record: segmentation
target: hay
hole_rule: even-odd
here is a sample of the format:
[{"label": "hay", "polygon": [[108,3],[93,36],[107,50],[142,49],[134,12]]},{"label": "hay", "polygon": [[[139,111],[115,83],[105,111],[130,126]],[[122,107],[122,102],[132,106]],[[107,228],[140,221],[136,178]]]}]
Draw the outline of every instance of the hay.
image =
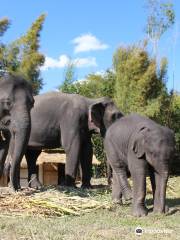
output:
[{"label": "hay", "polygon": [[67,191],[60,191],[54,188],[50,188],[50,189],[43,192],[33,191],[29,189],[24,190],[24,191],[12,194],[0,194],[0,210],[1,214],[9,215],[13,216],[22,215],[40,216],[51,217],[55,216],[60,217],[68,215],[79,216],[89,212],[94,211],[98,209],[111,209],[111,204],[106,201],[102,202],[94,200],[89,197],[75,196],[71,196],[71,194],[67,194]]}]

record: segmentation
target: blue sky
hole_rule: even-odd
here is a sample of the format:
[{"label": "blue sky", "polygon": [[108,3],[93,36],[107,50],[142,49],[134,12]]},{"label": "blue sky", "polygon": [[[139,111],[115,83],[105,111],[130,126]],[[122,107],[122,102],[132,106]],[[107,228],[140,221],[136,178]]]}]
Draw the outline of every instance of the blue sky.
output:
[{"label": "blue sky", "polygon": [[[147,11],[144,7],[146,0],[128,0],[124,1],[118,0],[53,0],[39,0],[35,1],[31,0],[15,0],[17,1],[8,0],[4,1],[0,0],[0,18],[6,16],[10,19],[12,24],[2,39],[3,42],[10,42],[16,39],[26,32],[39,15],[43,13],[47,13],[47,15],[41,35],[41,46],[40,50],[46,57],[46,63],[41,72],[44,83],[44,86],[41,92],[45,92],[55,90],[62,82],[64,77],[65,67],[70,57],[72,61],[77,62],[76,75],[78,80],[84,79],[88,73],[102,72],[112,66],[112,59],[114,51],[120,46],[135,43],[144,39],[145,35],[144,29],[146,22]],[[168,80],[167,85],[170,90],[173,86],[172,76],[174,71],[174,88],[180,92],[180,1],[173,0],[176,17],[176,25],[163,36],[160,42],[160,56],[166,56],[169,62],[168,73]],[[176,41],[173,40],[175,37]]]}]

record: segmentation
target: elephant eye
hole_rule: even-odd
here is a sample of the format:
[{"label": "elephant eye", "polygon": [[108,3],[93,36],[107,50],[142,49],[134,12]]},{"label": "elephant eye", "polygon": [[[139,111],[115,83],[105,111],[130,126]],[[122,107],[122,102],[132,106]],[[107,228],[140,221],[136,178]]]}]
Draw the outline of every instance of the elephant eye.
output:
[{"label": "elephant eye", "polygon": [[112,114],[112,115],[111,119],[112,117],[112,121],[116,121],[115,120],[120,118],[122,115],[119,113],[116,113]]}]

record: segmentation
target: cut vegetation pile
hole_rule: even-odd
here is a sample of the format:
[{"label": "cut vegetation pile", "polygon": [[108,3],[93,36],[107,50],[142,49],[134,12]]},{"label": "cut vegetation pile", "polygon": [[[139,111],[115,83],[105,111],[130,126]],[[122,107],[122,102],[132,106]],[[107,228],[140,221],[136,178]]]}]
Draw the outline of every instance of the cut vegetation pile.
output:
[{"label": "cut vegetation pile", "polygon": [[[24,215],[33,216],[40,216],[51,217],[55,216],[60,217],[67,215],[78,216],[101,209],[107,209],[112,210],[117,207],[112,205],[111,196],[111,191],[105,184],[107,180],[103,180],[97,186],[93,179],[93,184],[95,185],[95,189],[87,190],[83,190],[79,188],[51,187],[45,187],[42,191],[38,190],[26,189],[17,193],[10,193],[8,188],[0,188],[0,214],[8,216],[20,216]],[[180,193],[180,189],[179,185],[180,177],[169,178],[167,192],[167,198],[174,199],[173,201],[177,201]],[[152,192],[150,182],[148,177],[147,182],[147,197],[152,199]],[[132,182],[130,179],[130,183],[132,186]]]},{"label": "cut vegetation pile", "polygon": [[70,215],[79,216],[89,212],[94,211],[98,209],[110,209],[111,205],[109,201],[105,200],[104,201],[100,201],[92,199],[92,197],[82,193],[81,190],[61,189],[50,187],[42,191],[33,191],[29,189],[26,189],[20,192],[12,194],[6,192],[0,194],[0,210],[1,214],[12,215],[16,215],[15,216],[24,214],[33,216],[31,215],[49,216],[47,217],[55,216],[59,216],[61,217],[66,215]]}]

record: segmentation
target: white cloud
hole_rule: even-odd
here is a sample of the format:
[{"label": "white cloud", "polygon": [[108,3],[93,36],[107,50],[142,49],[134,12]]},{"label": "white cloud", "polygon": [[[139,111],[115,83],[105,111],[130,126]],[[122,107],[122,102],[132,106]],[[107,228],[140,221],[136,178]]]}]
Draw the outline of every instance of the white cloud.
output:
[{"label": "white cloud", "polygon": [[101,70],[94,73],[96,75],[105,76],[106,72],[105,70]]},{"label": "white cloud", "polygon": [[52,68],[62,68],[66,66],[67,66],[68,62],[69,62],[69,58],[65,55],[61,55],[58,59],[54,59],[50,57],[45,56],[47,57],[45,57],[45,62],[43,66],[42,65],[41,70],[46,70]]},{"label": "white cloud", "polygon": [[74,66],[80,67],[84,67],[97,66],[96,59],[95,57],[88,57],[86,58],[76,58],[73,60],[71,61],[76,65]]},{"label": "white cloud", "polygon": [[45,57],[45,62],[41,69],[43,71],[54,68],[61,68],[66,67],[69,63],[73,63],[76,67],[88,67],[97,66],[96,59],[95,57],[79,58],[72,59],[67,56],[67,55],[64,54],[60,56],[58,57],[60,58],[56,59],[46,56],[48,57]]},{"label": "white cloud", "polygon": [[75,44],[75,47],[74,51],[75,53],[91,51],[96,50],[103,50],[108,48],[109,47],[108,45],[103,43],[93,35],[91,34],[86,34],[79,36],[72,40],[72,43]]}]

